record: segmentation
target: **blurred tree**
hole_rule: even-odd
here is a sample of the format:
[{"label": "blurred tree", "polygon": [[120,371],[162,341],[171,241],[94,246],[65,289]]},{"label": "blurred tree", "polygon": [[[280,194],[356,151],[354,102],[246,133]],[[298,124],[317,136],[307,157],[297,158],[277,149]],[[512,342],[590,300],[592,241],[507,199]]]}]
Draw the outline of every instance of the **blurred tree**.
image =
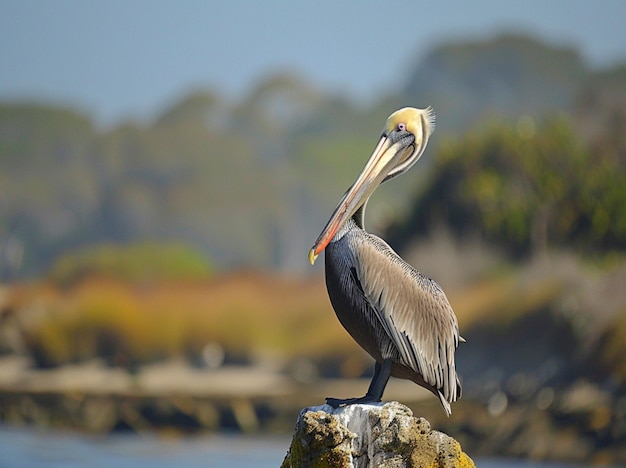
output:
[{"label": "blurred tree", "polygon": [[416,63],[403,93],[406,100],[419,106],[432,105],[441,118],[439,131],[463,131],[476,127],[476,122],[499,116],[518,116],[525,113],[537,118],[547,112],[571,109],[581,85],[589,73],[578,51],[572,48],[556,47],[528,36],[505,34],[484,41],[454,42],[441,44]]},{"label": "blurred tree", "polygon": [[412,235],[425,234],[442,225],[447,226],[459,238],[478,232],[486,241],[496,244],[516,256],[543,252],[550,246],[570,246],[588,252],[626,248],[626,190],[626,173],[612,151],[590,150],[574,132],[570,123],[564,118],[554,118],[538,126],[531,117],[520,117],[516,126],[496,124],[481,132],[471,133],[459,139],[448,139],[441,146],[431,180],[415,200],[413,211],[407,222],[392,229],[392,237],[400,246],[406,245]]},{"label": "blurred tree", "polygon": [[8,104],[0,106],[0,220],[0,277],[12,276],[25,271],[35,271],[41,263],[53,257],[58,249],[85,229],[87,220],[97,204],[97,193],[89,158],[95,132],[90,120],[78,112],[64,108],[30,104]]},{"label": "blurred tree", "polygon": [[205,279],[211,275],[212,267],[201,253],[183,244],[171,243],[144,242],[125,245],[108,244],[80,249],[59,257],[53,265],[48,276],[57,283],[64,285],[75,283],[91,276],[102,278],[108,278],[136,283],[169,280],[186,280]]},{"label": "blurred tree", "polygon": [[[304,254],[344,190],[353,182],[375,144],[385,118],[397,107],[433,105],[438,118],[438,127],[418,170],[381,187],[370,204],[367,227],[377,232],[406,213],[415,186],[425,187],[430,165],[440,141],[459,129],[471,128],[493,116],[506,116],[516,129],[494,140],[502,151],[525,151],[526,145],[544,152],[509,161],[492,155],[492,174],[480,172],[458,197],[470,197],[486,210],[480,213],[485,235],[511,238],[521,252],[551,242],[565,231],[577,238],[618,245],[621,217],[614,219],[620,197],[619,190],[610,191],[621,179],[626,151],[626,69],[623,65],[596,72],[587,68],[575,50],[554,47],[531,38],[504,36],[483,42],[446,44],[436,48],[416,65],[406,84],[400,83],[393,92],[361,107],[339,95],[328,95],[297,76],[282,72],[263,79],[242,102],[232,103],[211,90],[196,90],[171,103],[149,124],[127,122],[107,131],[95,128],[89,118],[76,110],[24,103],[0,104],[0,279],[7,279],[37,274],[47,269],[56,257],[76,248],[110,242],[127,243],[147,238],[162,241],[176,239],[196,247],[219,267],[230,268],[245,265],[290,270],[309,268]],[[576,175],[577,158],[597,158],[577,207],[567,208],[571,187],[561,186],[558,177],[543,172],[543,164],[558,164],[546,155],[558,149],[576,157],[565,165]],[[555,130],[550,138],[543,130],[530,137],[540,114],[562,108],[572,110],[576,137],[591,144],[584,147]],[[450,220],[467,227],[464,219],[479,212],[466,211],[460,200],[456,205],[446,202]],[[586,217],[565,219],[564,212],[581,214],[583,206],[596,206],[596,200],[603,200],[605,209],[586,208]],[[506,189],[519,191],[517,198],[503,200],[497,195]],[[523,171],[516,178],[505,170],[517,163]],[[461,166],[457,175],[448,167],[450,177],[464,178],[467,174]],[[458,185],[448,178],[445,190],[452,194]],[[610,173],[617,160],[622,170]],[[487,162],[474,154],[477,166]],[[564,217],[556,224],[555,213]],[[476,144],[475,152],[486,150]]]},{"label": "blurred tree", "polygon": [[217,94],[210,91],[196,91],[188,94],[170,106],[158,116],[155,122],[155,126],[170,126],[188,123],[195,123],[206,127],[213,130],[219,130],[228,126],[229,110],[226,104],[220,98]]}]

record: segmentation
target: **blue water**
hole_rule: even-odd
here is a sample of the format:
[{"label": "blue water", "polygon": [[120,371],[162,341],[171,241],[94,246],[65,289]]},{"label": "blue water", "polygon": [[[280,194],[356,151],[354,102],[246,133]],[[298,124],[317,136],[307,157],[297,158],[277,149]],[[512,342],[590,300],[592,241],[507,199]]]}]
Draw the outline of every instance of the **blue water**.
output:
[{"label": "blue water", "polygon": [[32,429],[14,429],[0,427],[0,468],[71,467],[114,467],[118,468],[145,467],[205,467],[260,468],[280,466],[290,441],[288,437],[278,438],[248,438],[240,436],[211,436],[176,438],[158,437],[154,435],[128,435],[92,436],[83,434]]},{"label": "blue water", "polygon": [[[44,430],[32,428],[13,428],[0,426],[0,468],[77,467],[113,467],[117,468],[154,467],[191,467],[268,468],[280,467],[290,441],[288,436],[279,437],[205,436],[177,438],[165,438],[152,435],[129,435],[93,436],[77,433]],[[579,465],[511,460],[495,460],[475,459],[477,466],[481,468],[567,468]]]}]

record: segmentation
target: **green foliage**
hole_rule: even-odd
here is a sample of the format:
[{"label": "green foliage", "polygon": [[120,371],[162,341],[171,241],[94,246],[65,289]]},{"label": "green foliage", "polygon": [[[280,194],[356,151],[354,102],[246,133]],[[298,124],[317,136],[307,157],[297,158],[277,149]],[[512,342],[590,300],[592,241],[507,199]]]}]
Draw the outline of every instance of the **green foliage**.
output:
[{"label": "green foliage", "polygon": [[89,276],[106,277],[133,282],[176,280],[205,279],[211,274],[212,269],[204,257],[198,252],[189,246],[172,243],[140,243],[123,246],[111,244],[85,248],[62,256],[55,262],[49,274],[51,279],[60,284],[70,284]]},{"label": "green foliage", "polygon": [[626,222],[623,214],[626,210],[626,175],[619,161],[609,152],[591,151],[575,133],[570,123],[565,118],[555,118],[537,126],[531,117],[522,117],[516,125],[495,124],[481,132],[470,133],[460,139],[450,139],[441,146],[430,183],[421,196],[416,199],[412,216],[405,226],[395,229],[395,235],[406,242],[409,232],[424,232],[436,225],[448,225],[458,237],[475,232],[516,255],[525,255],[551,246],[569,246],[589,252],[626,248]]}]

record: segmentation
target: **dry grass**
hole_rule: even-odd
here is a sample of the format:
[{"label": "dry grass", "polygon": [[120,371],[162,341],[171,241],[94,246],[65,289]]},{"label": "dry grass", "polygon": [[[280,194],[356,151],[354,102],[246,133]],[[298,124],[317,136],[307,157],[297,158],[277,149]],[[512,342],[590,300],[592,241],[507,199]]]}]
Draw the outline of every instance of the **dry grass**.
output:
[{"label": "dry grass", "polygon": [[136,285],[105,279],[89,279],[66,289],[60,289],[45,285],[23,286],[14,289],[8,305],[19,314],[27,346],[38,358],[42,365],[56,365],[99,356],[112,360],[127,359],[133,362],[144,362],[175,355],[197,354],[207,342],[218,342],[229,352],[240,355],[270,354],[276,356],[325,356],[329,351],[350,354],[357,349],[335,319],[321,278],[295,279],[248,272],[201,282],[171,282]]},{"label": "dry grass", "polygon": [[558,298],[562,291],[562,285],[558,277],[548,281],[525,282],[520,280],[519,276],[511,273],[488,280],[484,280],[462,290],[450,294],[449,298],[456,312],[461,330],[470,328],[480,322],[488,322],[501,327],[507,327],[523,316],[551,304]]},{"label": "dry grass", "polygon": [[[3,309],[12,311],[23,334],[27,351],[33,354],[42,365],[55,365],[102,356],[115,364],[142,363],[174,356],[197,356],[208,342],[217,342],[233,355],[251,358],[269,356],[282,361],[302,356],[318,359],[335,358],[337,363],[363,358],[363,353],[339,324],[330,305],[321,275],[307,278],[287,277],[255,272],[241,272],[208,280],[131,283],[93,277],[64,288],[45,283],[13,287]],[[456,289],[445,288],[458,318],[462,335],[475,326],[488,323],[510,330],[518,319],[538,311],[557,311],[561,308],[566,319],[583,323],[582,332],[589,334],[588,321],[604,316],[598,312],[607,298],[616,299],[623,288],[616,279],[610,290],[599,288],[583,274],[568,266],[565,274],[544,270],[541,274],[534,266],[516,270],[510,269]],[[606,361],[614,362],[626,332],[617,326],[610,341],[606,341]],[[601,330],[609,329],[612,323],[623,324],[623,315],[604,320]],[[567,317],[569,303],[582,305]],[[596,275],[603,285],[612,277],[608,272],[605,277]],[[587,304],[596,304],[592,310]]]}]

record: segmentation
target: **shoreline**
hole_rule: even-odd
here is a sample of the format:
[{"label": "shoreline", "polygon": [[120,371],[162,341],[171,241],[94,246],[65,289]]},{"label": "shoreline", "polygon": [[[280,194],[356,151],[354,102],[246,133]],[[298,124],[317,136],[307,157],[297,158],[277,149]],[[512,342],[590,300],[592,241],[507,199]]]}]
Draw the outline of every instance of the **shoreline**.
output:
[{"label": "shoreline", "polygon": [[[107,367],[99,361],[62,366],[56,369],[40,370],[30,368],[28,358],[14,356],[0,357],[0,423],[11,426],[27,426],[74,430],[98,434],[125,433],[154,434],[209,434],[282,435],[291,433],[301,408],[322,404],[326,395],[358,395],[367,387],[368,379],[339,380],[323,378],[302,384],[287,375],[263,367],[229,366],[217,369],[200,369],[178,360],[143,366],[131,374],[122,369]],[[610,395],[590,384],[579,383],[557,392],[553,402],[547,405],[538,398],[520,400],[504,395],[504,403],[466,398],[454,404],[452,416],[447,419],[431,394],[410,382],[391,379],[385,401],[400,401],[431,422],[432,426],[456,438],[472,457],[510,457],[578,463],[609,464],[626,463],[626,428],[617,414],[626,401],[611,399]]]}]

